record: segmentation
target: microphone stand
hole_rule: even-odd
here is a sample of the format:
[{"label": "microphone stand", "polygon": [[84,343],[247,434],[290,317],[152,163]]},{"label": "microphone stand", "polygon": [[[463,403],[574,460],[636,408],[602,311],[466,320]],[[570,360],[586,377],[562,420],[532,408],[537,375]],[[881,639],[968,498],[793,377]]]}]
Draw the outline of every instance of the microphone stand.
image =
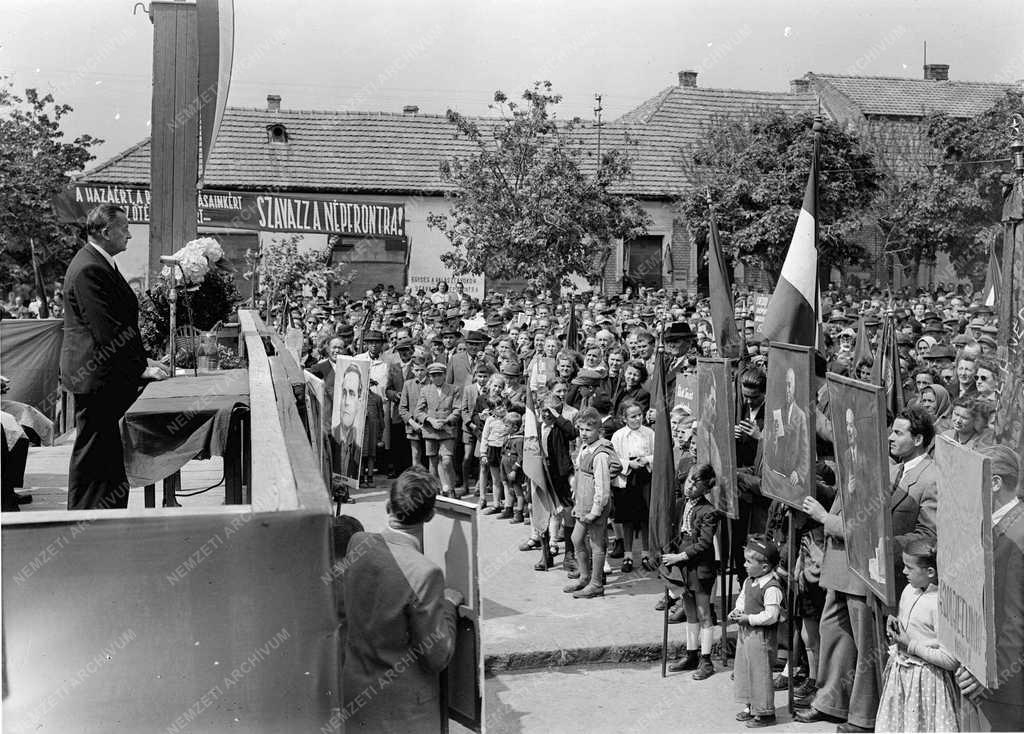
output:
[{"label": "microphone stand", "polygon": [[181,267],[176,263],[171,265],[171,280],[167,298],[169,307],[169,341],[170,363],[170,377],[174,378],[176,374],[176,336],[177,320],[176,313],[177,291],[177,270]]}]

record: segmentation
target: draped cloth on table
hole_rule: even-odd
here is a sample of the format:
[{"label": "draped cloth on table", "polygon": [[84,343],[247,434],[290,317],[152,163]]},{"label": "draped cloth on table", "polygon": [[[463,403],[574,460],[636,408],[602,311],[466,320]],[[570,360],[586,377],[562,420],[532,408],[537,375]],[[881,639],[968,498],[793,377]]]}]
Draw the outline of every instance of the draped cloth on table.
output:
[{"label": "draped cloth on table", "polygon": [[5,319],[0,322],[0,348],[3,356],[2,369],[3,375],[11,380],[9,391],[4,394],[4,398],[29,405],[40,411],[49,419],[54,420],[60,400],[59,381],[59,359],[63,338],[63,319]]}]

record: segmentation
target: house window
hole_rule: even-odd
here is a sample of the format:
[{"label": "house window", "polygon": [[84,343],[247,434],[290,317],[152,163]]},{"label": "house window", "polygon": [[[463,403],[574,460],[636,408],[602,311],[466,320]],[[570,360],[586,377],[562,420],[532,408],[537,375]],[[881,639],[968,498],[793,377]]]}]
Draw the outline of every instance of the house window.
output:
[{"label": "house window", "polygon": [[[349,266],[345,272],[353,278],[343,289],[351,295],[358,297],[379,284],[384,286],[393,285],[399,292],[405,287],[408,241],[404,238],[367,238],[332,235],[329,239],[332,264],[345,263]],[[338,294],[332,290],[331,297]]]}]

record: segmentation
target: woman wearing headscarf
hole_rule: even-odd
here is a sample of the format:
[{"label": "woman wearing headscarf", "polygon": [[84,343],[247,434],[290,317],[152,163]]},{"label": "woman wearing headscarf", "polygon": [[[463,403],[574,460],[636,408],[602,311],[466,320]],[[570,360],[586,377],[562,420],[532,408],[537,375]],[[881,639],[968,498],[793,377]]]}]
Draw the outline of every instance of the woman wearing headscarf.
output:
[{"label": "woman wearing headscarf", "polygon": [[922,386],[917,403],[931,415],[935,422],[935,435],[950,429],[950,415],[952,402],[948,390],[943,386],[936,384]]}]

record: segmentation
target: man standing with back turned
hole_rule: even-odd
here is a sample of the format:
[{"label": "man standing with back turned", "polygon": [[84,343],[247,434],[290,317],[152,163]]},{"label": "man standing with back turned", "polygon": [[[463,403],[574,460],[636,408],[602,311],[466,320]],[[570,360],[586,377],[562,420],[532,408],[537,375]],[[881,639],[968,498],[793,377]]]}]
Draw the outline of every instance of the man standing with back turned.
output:
[{"label": "man standing with back turned", "polygon": [[163,365],[146,357],[139,330],[137,297],[115,265],[114,256],[126,250],[130,235],[125,211],[113,204],[103,204],[93,209],[88,216],[86,226],[88,241],[73,257],[65,277],[64,336],[60,358],[61,384],[75,396],[75,420],[77,433],[70,461],[68,483],[68,509],[122,509],[127,507],[129,490],[118,422],[139,394],[143,381],[164,379],[167,375]]}]

